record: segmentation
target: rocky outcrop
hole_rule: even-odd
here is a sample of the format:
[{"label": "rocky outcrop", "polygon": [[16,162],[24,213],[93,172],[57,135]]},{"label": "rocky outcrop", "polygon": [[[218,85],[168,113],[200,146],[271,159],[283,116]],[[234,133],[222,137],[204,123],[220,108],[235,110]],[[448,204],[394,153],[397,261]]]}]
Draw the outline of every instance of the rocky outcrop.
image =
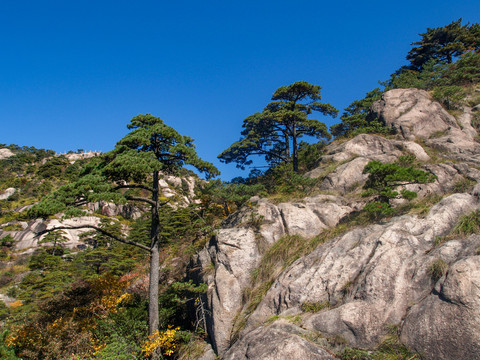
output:
[{"label": "rocky outcrop", "polygon": [[15,155],[12,151],[6,148],[1,148],[0,151],[0,160],[2,160],[10,157]]},{"label": "rocky outcrop", "polygon": [[[437,360],[458,359],[480,359],[480,343],[479,339],[480,325],[480,256],[476,256],[468,256],[452,264],[445,275],[436,285],[433,291],[422,301],[412,306],[406,318],[402,329],[401,338],[405,344],[419,353],[428,354],[428,358]],[[480,239],[476,235],[466,241],[478,244]]]},{"label": "rocky outcrop", "polygon": [[377,117],[387,125],[396,129],[399,135],[407,140],[423,139],[426,144],[443,152],[442,156],[480,163],[480,145],[474,139],[477,133],[471,125],[471,112],[468,108],[458,120],[444,109],[439,103],[434,101],[426,91],[417,89],[394,89],[383,94],[382,99],[372,105],[372,116]]},{"label": "rocky outcrop", "polygon": [[207,301],[209,310],[208,323],[214,349],[221,354],[230,346],[232,333],[236,315],[242,308],[244,304],[242,295],[245,288],[249,285],[251,272],[257,267],[262,255],[268,247],[285,235],[297,235],[312,237],[319,234],[325,229],[335,225],[345,216],[355,210],[356,204],[349,204],[344,200],[334,196],[320,195],[315,197],[307,198],[300,202],[292,203],[283,203],[276,205],[264,199],[258,200],[256,206],[240,212],[228,219],[221,230],[213,237],[208,246],[197,255],[191,267],[203,270],[198,276],[208,284]]},{"label": "rocky outcrop", "polygon": [[223,360],[268,360],[291,359],[320,360],[332,360],[336,359],[329,352],[307,340],[308,332],[295,325],[280,321],[268,326],[258,328],[249,333],[234,345],[224,356]]},{"label": "rocky outcrop", "polygon": [[131,203],[123,204],[117,204],[101,201],[100,202],[92,203],[87,206],[90,211],[98,212],[104,216],[113,217],[120,215],[127,219],[135,219],[139,218],[142,214],[144,210],[140,207],[136,205]]},{"label": "rocky outcrop", "polygon": [[442,259],[447,263],[455,262],[458,258],[475,252],[478,242],[450,242],[435,250],[433,244],[437,236],[445,235],[453,226],[460,215],[474,210],[478,204],[470,194],[455,194],[443,200],[433,208],[425,219],[421,219],[416,216],[406,216],[395,219],[384,225],[376,225],[352,230],[320,247],[310,254],[294,263],[275,282],[257,309],[250,317],[248,330],[262,324],[269,316],[296,313],[301,313],[302,304],[307,302],[328,304],[329,309],[313,315],[304,321],[304,326],[329,336],[341,336],[353,346],[364,348],[373,348],[386,333],[388,324],[400,324],[407,313],[409,306],[422,300],[432,291],[433,284],[429,272],[429,266],[435,259]]},{"label": "rocky outcrop", "polygon": [[[31,253],[39,247],[38,243],[45,235],[38,237],[37,234],[45,229],[60,226],[71,226],[94,225],[98,225],[100,220],[98,217],[90,216],[84,216],[70,219],[62,220],[53,219],[44,221],[45,220],[38,219],[27,222],[17,222],[10,224],[22,228],[21,230],[13,231],[8,231],[0,230],[0,238],[6,235],[11,235],[15,241],[14,248],[18,253],[26,254]],[[68,248],[73,249],[84,246],[84,242],[81,241],[79,235],[84,232],[89,231],[89,229],[72,229],[70,230],[64,230],[64,235],[68,240],[64,243],[62,245]]]},{"label": "rocky outcrop", "polygon": [[66,157],[68,161],[72,164],[79,160],[86,159],[99,156],[102,155],[102,152],[94,151],[87,151],[89,152],[73,153],[61,154],[57,154],[57,156],[58,156],[62,155]]},{"label": "rocky outcrop", "polygon": [[[330,339],[351,347],[374,350],[393,326],[397,327],[402,343],[428,360],[480,359],[480,318],[479,314],[480,262],[478,254],[480,236],[450,238],[440,245],[438,240],[451,232],[460,217],[477,209],[480,204],[480,185],[473,187],[480,179],[479,161],[480,149],[475,139],[477,131],[471,126],[472,112],[468,107],[458,119],[448,113],[424,91],[413,89],[390,90],[372,107],[372,113],[397,131],[397,136],[386,138],[364,133],[348,140],[329,144],[317,167],[307,175],[320,180],[321,194],[293,202],[275,204],[265,199],[252,198],[253,208],[243,208],[226,220],[218,233],[196,257],[194,263],[197,278],[208,283],[207,302],[207,326],[214,350],[225,359],[328,359],[333,358],[324,347],[332,346]],[[405,187],[418,193],[419,198],[436,195],[444,198],[423,215],[405,215],[367,226],[350,228],[294,262],[284,270],[276,269],[279,274],[258,305],[246,312],[245,291],[252,285],[251,278],[266,251],[285,235],[298,235],[304,238],[311,238],[347,219],[348,215],[362,208],[365,200],[357,196],[367,177],[362,168],[370,161],[392,162],[406,154],[414,154],[424,170],[436,175],[436,181],[428,184],[410,184]],[[245,315],[244,328],[233,329],[243,322],[237,320]],[[436,265],[442,267],[440,275],[434,273]]]},{"label": "rocky outcrop", "polygon": [[3,191],[0,195],[0,200],[4,200],[9,198],[11,196],[16,192],[16,189],[14,188],[7,188],[7,189]]}]

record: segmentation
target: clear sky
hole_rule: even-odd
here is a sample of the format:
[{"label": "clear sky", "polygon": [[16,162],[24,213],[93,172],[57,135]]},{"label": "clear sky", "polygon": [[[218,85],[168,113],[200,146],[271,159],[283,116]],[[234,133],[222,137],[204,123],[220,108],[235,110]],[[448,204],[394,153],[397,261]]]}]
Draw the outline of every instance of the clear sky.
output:
[{"label": "clear sky", "polygon": [[[0,0],[0,143],[24,145],[64,152],[78,149],[108,151],[127,133],[126,124],[138,113],[150,113],[161,118],[181,133],[194,138],[201,157],[214,163],[222,172],[222,179],[249,174],[236,169],[234,164],[220,164],[216,156],[239,138],[243,119],[254,112],[261,111],[277,88],[301,80],[322,86],[322,101],[331,103],[341,110],[389,77],[392,72],[406,63],[405,56],[420,33],[431,27],[443,26],[462,17],[465,23],[480,22],[480,0],[390,1],[250,0],[104,1]],[[336,119],[317,117],[329,125],[336,123]]]}]

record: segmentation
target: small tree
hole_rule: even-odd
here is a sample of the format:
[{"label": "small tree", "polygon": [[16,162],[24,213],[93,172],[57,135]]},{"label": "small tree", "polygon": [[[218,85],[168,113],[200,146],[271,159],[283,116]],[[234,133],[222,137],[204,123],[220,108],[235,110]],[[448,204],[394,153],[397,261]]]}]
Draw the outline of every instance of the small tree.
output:
[{"label": "small tree", "polygon": [[365,98],[352,102],[344,111],[341,117],[341,122],[330,127],[330,131],[334,137],[338,137],[356,135],[360,133],[381,133],[386,134],[392,131],[377,119],[368,117],[370,108],[374,102],[380,99],[383,93],[378,87],[366,94]]},{"label": "small tree", "polygon": [[246,118],[243,124],[242,138],[233,144],[218,156],[224,163],[236,162],[238,167],[243,169],[252,163],[250,156],[255,155],[263,155],[270,165],[275,165],[281,162],[292,162],[294,171],[298,172],[298,151],[299,139],[306,135],[318,138],[331,139],[325,124],[316,120],[307,118],[313,112],[319,112],[324,115],[336,116],[339,112],[332,105],[325,103],[320,103],[321,97],[320,91],[321,87],[317,85],[312,85],[305,81],[299,81],[287,86],[283,86],[277,89],[272,96],[272,102],[267,105],[262,113],[256,113]]},{"label": "small tree", "polygon": [[436,28],[427,28],[426,32],[420,34],[421,40],[411,44],[416,46],[411,49],[406,58],[410,61],[413,68],[419,71],[429,60],[434,59],[439,62],[445,62],[449,64],[453,63],[454,58],[459,56],[468,51],[476,51],[480,46],[480,25],[476,23],[471,25],[461,25],[462,20],[461,18],[445,26]]},{"label": "small tree", "polygon": [[56,230],[48,233],[45,236],[42,240],[38,241],[38,244],[42,244],[47,243],[52,244],[51,251],[53,256],[54,255],[59,251],[57,250],[61,250],[61,245],[69,240],[66,236],[66,232],[62,230]]},{"label": "small tree", "polygon": [[[75,183],[61,187],[57,192],[32,208],[29,213],[31,217],[45,217],[62,211],[67,216],[77,216],[85,213],[77,208],[88,203],[103,200],[122,204],[131,201],[143,203],[150,207],[150,238],[148,244],[133,241],[97,226],[62,226],[47,230],[46,232],[62,229],[90,228],[117,241],[138,247],[149,252],[150,256],[149,305],[149,334],[153,334],[158,328],[159,249],[162,242],[162,233],[159,215],[162,207],[168,203],[167,199],[161,197],[159,183],[160,173],[177,174],[184,165],[191,165],[209,177],[220,174],[212,164],[200,159],[196,153],[192,138],[180,135],[177,131],[165,124],[160,118],[148,114],[142,115],[133,118],[127,127],[132,131],[117,143],[115,149],[105,155],[95,168],[89,169],[89,173],[83,176]],[[139,194],[131,193],[138,189]]]},{"label": "small tree", "polygon": [[363,173],[369,175],[364,187],[367,190],[362,194],[365,196],[375,196],[374,201],[367,204],[364,208],[372,217],[377,218],[393,214],[393,210],[390,203],[390,199],[401,198],[411,200],[418,196],[416,192],[411,191],[404,189],[399,192],[396,188],[410,184],[423,184],[435,181],[436,176],[417,168],[412,165],[415,160],[415,156],[409,155],[400,157],[398,162],[394,163],[382,163],[378,161],[370,161],[364,168]]}]

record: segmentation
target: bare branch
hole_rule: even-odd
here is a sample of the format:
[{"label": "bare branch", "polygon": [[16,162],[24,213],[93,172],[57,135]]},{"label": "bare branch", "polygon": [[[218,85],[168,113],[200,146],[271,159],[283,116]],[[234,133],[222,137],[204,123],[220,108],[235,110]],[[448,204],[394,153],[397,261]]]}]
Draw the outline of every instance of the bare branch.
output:
[{"label": "bare branch", "polygon": [[92,225],[81,225],[79,226],[60,226],[38,232],[36,235],[38,237],[44,234],[57,230],[66,230],[81,229],[88,228],[93,229],[115,240],[125,244],[136,246],[151,253],[150,247],[131,241],[127,240],[116,235],[110,233],[96,226]]}]

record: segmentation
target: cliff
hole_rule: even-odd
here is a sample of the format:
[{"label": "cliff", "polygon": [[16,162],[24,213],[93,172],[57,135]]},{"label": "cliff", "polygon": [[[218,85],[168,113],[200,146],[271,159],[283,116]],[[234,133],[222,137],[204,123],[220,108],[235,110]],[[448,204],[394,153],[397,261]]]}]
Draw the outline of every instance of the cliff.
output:
[{"label": "cliff", "polygon": [[[466,235],[459,230],[458,222],[479,207],[480,187],[475,185],[480,179],[480,146],[472,120],[475,114],[468,106],[454,117],[424,91],[415,89],[399,89],[386,92],[372,107],[372,114],[396,131],[396,135],[387,137],[365,134],[329,144],[316,169],[306,175],[319,181],[321,193],[293,202],[276,203],[267,199],[253,198],[253,207],[247,207],[228,218],[210,242],[192,261],[192,278],[208,283],[206,318],[208,333],[214,351],[223,359],[333,359],[335,354],[372,352],[393,341],[397,347],[427,359],[480,359],[480,279],[479,234]],[[419,193],[414,207],[400,200],[394,205],[407,207],[403,214],[370,225],[353,220],[367,200],[360,195],[368,175],[362,172],[368,161],[392,162],[407,154],[414,155],[423,170],[435,175],[436,181],[426,184],[407,184],[404,188]]]}]

